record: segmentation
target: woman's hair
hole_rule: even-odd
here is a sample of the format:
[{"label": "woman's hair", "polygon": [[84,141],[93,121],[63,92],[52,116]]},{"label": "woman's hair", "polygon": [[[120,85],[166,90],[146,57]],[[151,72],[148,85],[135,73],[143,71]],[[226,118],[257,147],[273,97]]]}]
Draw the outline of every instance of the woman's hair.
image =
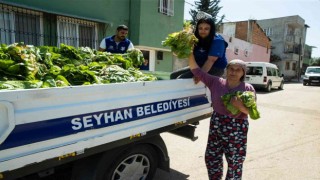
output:
[{"label": "woman's hair", "polygon": [[[203,19],[199,19],[196,25],[195,33],[194,33],[195,35],[198,39],[199,40],[196,46],[200,46],[207,50],[207,52],[210,48],[213,38],[214,38],[216,29],[215,28],[215,24],[212,18],[201,18]],[[205,38],[204,39],[200,37],[199,32],[199,25],[203,23],[205,23],[210,25],[210,31],[209,35]]]}]

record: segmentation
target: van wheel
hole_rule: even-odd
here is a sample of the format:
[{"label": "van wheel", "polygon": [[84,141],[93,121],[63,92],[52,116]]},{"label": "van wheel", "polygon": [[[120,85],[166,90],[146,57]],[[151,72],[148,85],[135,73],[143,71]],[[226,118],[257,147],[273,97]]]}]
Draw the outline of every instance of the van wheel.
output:
[{"label": "van wheel", "polygon": [[283,80],[278,88],[279,90],[283,90],[284,88],[283,89],[284,84]]},{"label": "van wheel", "polygon": [[272,86],[270,82],[269,82],[266,88],[266,91],[269,92],[271,91]]},{"label": "van wheel", "polygon": [[147,145],[139,145],[132,149],[130,148],[121,153],[121,155],[112,159],[105,159],[104,164],[99,164],[97,172],[97,180],[106,180],[127,179],[140,179],[151,180],[155,173],[158,166],[158,162],[157,155],[155,151],[151,146]]}]

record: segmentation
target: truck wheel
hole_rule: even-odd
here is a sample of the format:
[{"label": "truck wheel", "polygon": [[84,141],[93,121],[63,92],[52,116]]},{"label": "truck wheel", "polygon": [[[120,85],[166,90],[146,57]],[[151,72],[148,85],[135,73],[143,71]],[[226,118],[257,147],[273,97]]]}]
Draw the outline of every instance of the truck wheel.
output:
[{"label": "truck wheel", "polygon": [[157,154],[151,146],[147,145],[139,145],[128,149],[123,152],[118,156],[113,159],[106,159],[102,162],[106,164],[100,164],[97,168],[97,180],[106,180],[129,179],[142,179],[151,180],[155,174],[158,164]]}]

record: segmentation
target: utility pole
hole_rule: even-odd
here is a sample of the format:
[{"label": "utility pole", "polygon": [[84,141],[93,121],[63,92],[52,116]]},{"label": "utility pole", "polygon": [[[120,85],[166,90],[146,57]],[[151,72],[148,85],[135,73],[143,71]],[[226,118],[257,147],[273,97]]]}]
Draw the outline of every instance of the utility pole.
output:
[{"label": "utility pole", "polygon": [[298,82],[300,82],[301,70],[300,64],[301,60],[301,38],[300,36],[299,43],[299,51],[298,64],[298,68],[297,72],[298,78],[297,76]]}]

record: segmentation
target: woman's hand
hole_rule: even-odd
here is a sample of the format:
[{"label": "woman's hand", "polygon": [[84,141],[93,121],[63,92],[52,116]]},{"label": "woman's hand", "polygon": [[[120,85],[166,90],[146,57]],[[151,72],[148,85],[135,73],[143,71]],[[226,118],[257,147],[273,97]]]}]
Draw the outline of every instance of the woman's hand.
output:
[{"label": "woman's hand", "polygon": [[195,76],[193,78],[194,83],[197,84],[200,82],[200,78]]},{"label": "woman's hand", "polygon": [[242,112],[246,114],[249,114],[249,111],[248,110],[244,105],[241,99],[236,96],[235,96],[231,98],[230,102],[231,104]]}]

